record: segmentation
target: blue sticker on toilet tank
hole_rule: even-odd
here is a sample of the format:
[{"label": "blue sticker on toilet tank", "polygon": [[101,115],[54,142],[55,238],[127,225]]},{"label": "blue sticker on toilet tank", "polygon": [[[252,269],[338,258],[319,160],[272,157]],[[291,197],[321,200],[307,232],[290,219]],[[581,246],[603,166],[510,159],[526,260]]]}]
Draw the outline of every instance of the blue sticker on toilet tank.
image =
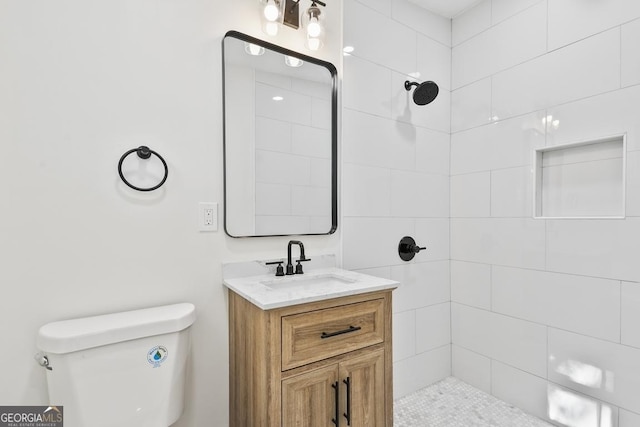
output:
[{"label": "blue sticker on toilet tank", "polygon": [[163,346],[156,346],[149,350],[147,354],[147,359],[148,363],[152,365],[155,368],[160,366],[167,358],[168,354],[168,350]]}]

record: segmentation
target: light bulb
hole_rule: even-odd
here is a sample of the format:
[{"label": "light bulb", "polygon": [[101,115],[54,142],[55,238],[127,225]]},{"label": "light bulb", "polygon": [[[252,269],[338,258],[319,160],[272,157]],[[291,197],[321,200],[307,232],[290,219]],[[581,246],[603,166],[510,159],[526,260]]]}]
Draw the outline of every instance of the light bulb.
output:
[{"label": "light bulb", "polygon": [[314,16],[310,18],[307,29],[307,33],[309,37],[318,37],[320,34],[322,29],[320,23],[319,25],[318,18]]},{"label": "light bulb", "polygon": [[307,44],[309,49],[313,51],[316,51],[320,49],[321,43],[320,39],[316,38],[312,38],[310,36],[307,40]]},{"label": "light bulb", "polygon": [[272,36],[276,36],[278,32],[279,27],[277,22],[267,22],[265,25],[265,31],[267,35]]},{"label": "light bulb", "polygon": [[267,20],[271,22],[273,22],[277,20],[279,15],[279,10],[274,0],[268,0],[268,1],[264,9],[264,15]]}]

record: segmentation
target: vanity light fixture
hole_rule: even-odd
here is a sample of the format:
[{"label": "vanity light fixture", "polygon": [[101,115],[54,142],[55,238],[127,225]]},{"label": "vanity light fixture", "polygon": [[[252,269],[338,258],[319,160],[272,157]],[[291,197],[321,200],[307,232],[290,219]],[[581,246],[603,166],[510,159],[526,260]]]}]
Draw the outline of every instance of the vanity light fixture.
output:
[{"label": "vanity light fixture", "polygon": [[263,22],[263,29],[266,34],[270,36],[276,36],[279,30],[279,21],[281,20],[282,12],[281,14],[282,3],[278,0],[260,0],[264,5],[262,12]]},{"label": "vanity light fixture", "polygon": [[[270,36],[277,36],[281,24],[296,30],[300,28],[300,0],[259,0],[262,6],[263,31]],[[304,15],[304,25],[306,36],[306,45],[310,50],[317,51],[322,47],[325,30],[322,21],[320,6],[326,7],[326,4],[320,0],[310,0],[311,5],[306,11]]]},{"label": "vanity light fixture", "polygon": [[283,24],[289,27],[297,30],[300,25],[300,17],[299,6],[300,0],[284,0],[284,5]]},{"label": "vanity light fixture", "polygon": [[276,4],[275,0],[267,0],[267,2],[264,8],[263,12],[266,19],[271,22],[275,22],[278,18],[280,14],[279,5]]},{"label": "vanity light fixture", "polygon": [[324,29],[321,20],[321,16],[322,14],[319,6],[327,7],[325,3],[319,0],[312,0],[312,3],[305,15],[306,17],[307,46],[310,50],[315,51],[319,50],[323,43],[324,33]]},{"label": "vanity light fixture", "polygon": [[292,56],[286,55],[285,56],[285,64],[290,67],[296,68],[302,66],[304,62],[300,59]]}]

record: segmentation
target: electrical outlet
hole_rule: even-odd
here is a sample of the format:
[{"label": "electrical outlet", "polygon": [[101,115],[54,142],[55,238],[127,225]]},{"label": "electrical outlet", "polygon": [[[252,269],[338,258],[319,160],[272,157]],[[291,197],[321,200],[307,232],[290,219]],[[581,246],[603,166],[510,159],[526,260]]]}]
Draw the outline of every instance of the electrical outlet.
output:
[{"label": "electrical outlet", "polygon": [[199,231],[218,231],[218,203],[200,202],[198,206],[198,225]]}]

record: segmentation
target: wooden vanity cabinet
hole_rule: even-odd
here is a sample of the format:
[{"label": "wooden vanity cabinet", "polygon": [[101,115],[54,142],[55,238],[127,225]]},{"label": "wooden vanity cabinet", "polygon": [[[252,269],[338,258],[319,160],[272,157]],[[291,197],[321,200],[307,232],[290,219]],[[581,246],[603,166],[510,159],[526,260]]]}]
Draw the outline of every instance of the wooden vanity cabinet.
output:
[{"label": "wooden vanity cabinet", "polygon": [[230,427],[391,427],[393,422],[392,395],[391,289],[270,310],[262,310],[232,291],[229,292],[230,317]]}]

